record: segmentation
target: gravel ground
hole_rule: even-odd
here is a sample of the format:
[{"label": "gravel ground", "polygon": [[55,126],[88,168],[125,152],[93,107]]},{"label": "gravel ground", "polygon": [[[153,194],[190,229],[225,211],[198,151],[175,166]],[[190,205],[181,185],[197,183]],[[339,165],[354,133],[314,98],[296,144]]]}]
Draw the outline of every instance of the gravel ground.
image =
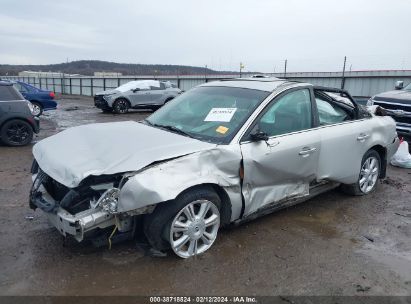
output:
[{"label": "gravel ground", "polygon": [[[47,221],[43,213],[28,208],[28,194],[31,183],[29,170],[32,162],[31,146],[16,148],[0,147],[0,230],[0,295],[242,295],[411,295],[411,170],[388,167],[388,177],[379,184],[375,192],[365,197],[350,197],[336,190],[326,193],[307,202],[272,214],[235,228],[222,230],[214,246],[204,255],[186,260],[179,259],[172,255],[162,258],[147,256],[132,241],[112,246],[111,250],[93,247],[89,244],[78,244],[74,241],[64,242],[61,236]],[[59,99],[59,110],[44,113],[41,120],[41,131],[36,140],[52,135],[68,127],[95,122],[106,122],[124,120],[140,120],[151,112],[135,111],[125,115],[104,114],[94,107],[90,98],[77,97]]]}]

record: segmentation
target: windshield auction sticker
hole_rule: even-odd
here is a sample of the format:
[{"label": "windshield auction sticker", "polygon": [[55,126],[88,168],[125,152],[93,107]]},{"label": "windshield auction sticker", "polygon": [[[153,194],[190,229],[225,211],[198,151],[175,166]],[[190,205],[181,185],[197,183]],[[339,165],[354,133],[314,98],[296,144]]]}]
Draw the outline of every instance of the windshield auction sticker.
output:
[{"label": "windshield auction sticker", "polygon": [[204,121],[219,122],[230,122],[237,109],[238,108],[212,108],[204,120]]},{"label": "windshield auction sticker", "polygon": [[230,129],[228,128],[223,126],[219,126],[216,130],[216,132],[221,133],[219,134],[224,134]]}]

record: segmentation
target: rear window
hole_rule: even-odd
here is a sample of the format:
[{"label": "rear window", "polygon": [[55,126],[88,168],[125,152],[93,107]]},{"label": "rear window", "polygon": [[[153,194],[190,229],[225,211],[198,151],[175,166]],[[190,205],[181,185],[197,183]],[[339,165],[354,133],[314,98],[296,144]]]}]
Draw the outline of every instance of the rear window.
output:
[{"label": "rear window", "polygon": [[13,86],[9,85],[3,86],[5,85],[0,85],[0,101],[8,101],[17,100],[21,100],[25,99],[23,97]]}]

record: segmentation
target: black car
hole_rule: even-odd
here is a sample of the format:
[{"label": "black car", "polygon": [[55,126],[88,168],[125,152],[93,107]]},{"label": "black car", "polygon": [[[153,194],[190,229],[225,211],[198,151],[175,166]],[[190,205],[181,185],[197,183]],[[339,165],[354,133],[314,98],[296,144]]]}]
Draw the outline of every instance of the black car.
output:
[{"label": "black car", "polygon": [[367,105],[377,105],[382,107],[387,110],[387,114],[389,114],[396,122],[396,127],[398,133],[409,138],[411,137],[411,83],[404,87],[403,81],[397,81],[395,88],[397,90],[380,93],[374,96],[368,101]]},{"label": "black car", "polygon": [[13,146],[20,146],[29,144],[32,140],[33,134],[39,132],[39,119],[33,115],[33,105],[28,101],[14,88],[12,83],[5,81],[0,81],[0,141],[6,145]]}]

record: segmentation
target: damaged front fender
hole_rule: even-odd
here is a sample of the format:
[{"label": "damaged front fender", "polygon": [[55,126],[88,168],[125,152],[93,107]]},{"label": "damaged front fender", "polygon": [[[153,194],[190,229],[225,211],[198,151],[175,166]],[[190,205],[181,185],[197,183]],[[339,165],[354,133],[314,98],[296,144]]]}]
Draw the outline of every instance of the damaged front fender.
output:
[{"label": "damaged front fender", "polygon": [[226,192],[232,204],[231,220],[239,218],[241,213],[242,205],[241,189],[239,172],[242,157],[240,149],[238,145],[227,145],[197,152],[171,160],[154,165],[129,177],[123,186],[120,193],[117,212],[127,212],[147,206],[174,199],[183,191],[194,186],[205,184],[214,184],[223,188]]}]

